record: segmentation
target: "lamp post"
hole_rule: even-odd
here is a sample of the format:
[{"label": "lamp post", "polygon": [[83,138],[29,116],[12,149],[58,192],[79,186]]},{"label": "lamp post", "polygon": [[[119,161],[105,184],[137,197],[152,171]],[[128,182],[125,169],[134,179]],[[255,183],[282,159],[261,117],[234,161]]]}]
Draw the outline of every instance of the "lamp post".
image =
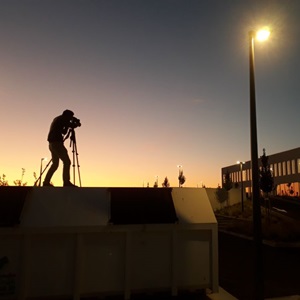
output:
[{"label": "lamp post", "polygon": [[253,236],[255,252],[255,264],[254,262],[255,269],[254,273],[255,291],[255,299],[259,300],[264,299],[263,270],[262,241],[261,216],[260,200],[259,179],[257,135],[256,107],[255,88],[254,63],[254,41],[256,37],[260,40],[264,40],[268,38],[269,34],[268,30],[263,30],[258,32],[252,31],[249,32],[249,66],[250,74],[249,72],[250,80],[250,129],[251,157],[252,177],[252,194],[253,216]]},{"label": "lamp post", "polygon": [[238,162],[236,163],[240,165],[241,186],[241,197],[242,213],[244,210],[244,195],[243,180],[243,164],[245,164],[245,162],[240,161],[236,161]]}]

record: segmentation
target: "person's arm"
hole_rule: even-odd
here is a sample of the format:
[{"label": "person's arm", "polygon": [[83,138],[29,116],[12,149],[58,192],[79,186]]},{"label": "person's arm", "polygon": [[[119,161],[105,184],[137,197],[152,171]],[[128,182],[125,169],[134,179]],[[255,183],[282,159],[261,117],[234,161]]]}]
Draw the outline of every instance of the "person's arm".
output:
[{"label": "person's arm", "polygon": [[61,131],[64,136],[67,132],[69,128],[69,126],[65,126],[61,129],[63,130]]},{"label": "person's arm", "polygon": [[61,119],[61,125],[60,123],[61,128],[61,132],[64,136],[68,131],[68,130],[70,127],[70,122],[69,120]]}]

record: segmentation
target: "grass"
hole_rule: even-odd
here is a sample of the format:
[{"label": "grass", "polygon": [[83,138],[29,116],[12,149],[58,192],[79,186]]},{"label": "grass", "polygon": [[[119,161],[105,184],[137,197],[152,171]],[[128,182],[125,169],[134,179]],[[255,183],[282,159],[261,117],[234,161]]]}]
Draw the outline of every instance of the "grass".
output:
[{"label": "grass", "polygon": [[[261,217],[262,225],[262,233],[263,239],[268,240],[279,242],[300,242],[300,222],[282,215],[276,212],[272,211],[269,213],[263,206],[261,210],[262,219]],[[240,203],[227,207],[223,208],[215,212],[219,215],[230,217],[229,220],[225,226],[226,230],[245,235],[251,237],[253,236],[252,205],[251,201],[248,200],[244,202],[244,212],[241,211],[241,205]]]}]

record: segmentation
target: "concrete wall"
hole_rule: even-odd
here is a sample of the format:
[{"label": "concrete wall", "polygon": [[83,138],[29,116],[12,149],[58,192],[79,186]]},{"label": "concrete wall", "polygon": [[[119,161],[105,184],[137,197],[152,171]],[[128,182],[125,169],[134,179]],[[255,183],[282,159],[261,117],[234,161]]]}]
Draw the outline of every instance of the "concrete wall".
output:
[{"label": "concrete wall", "polygon": [[[215,211],[223,208],[224,207],[232,205],[241,202],[241,190],[238,188],[233,188],[229,191],[228,192],[223,189],[211,188],[205,188],[206,192],[212,207],[213,211]],[[246,195],[244,192],[244,200],[246,200]]]}]

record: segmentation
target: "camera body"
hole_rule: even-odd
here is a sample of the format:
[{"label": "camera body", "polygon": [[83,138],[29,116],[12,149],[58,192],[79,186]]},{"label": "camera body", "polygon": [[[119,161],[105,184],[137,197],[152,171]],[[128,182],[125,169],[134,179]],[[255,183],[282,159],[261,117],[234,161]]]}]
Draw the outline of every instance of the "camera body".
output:
[{"label": "camera body", "polygon": [[70,119],[70,125],[69,123],[70,128],[74,129],[81,126],[81,124],[80,120],[75,117],[72,117],[71,121]]}]

